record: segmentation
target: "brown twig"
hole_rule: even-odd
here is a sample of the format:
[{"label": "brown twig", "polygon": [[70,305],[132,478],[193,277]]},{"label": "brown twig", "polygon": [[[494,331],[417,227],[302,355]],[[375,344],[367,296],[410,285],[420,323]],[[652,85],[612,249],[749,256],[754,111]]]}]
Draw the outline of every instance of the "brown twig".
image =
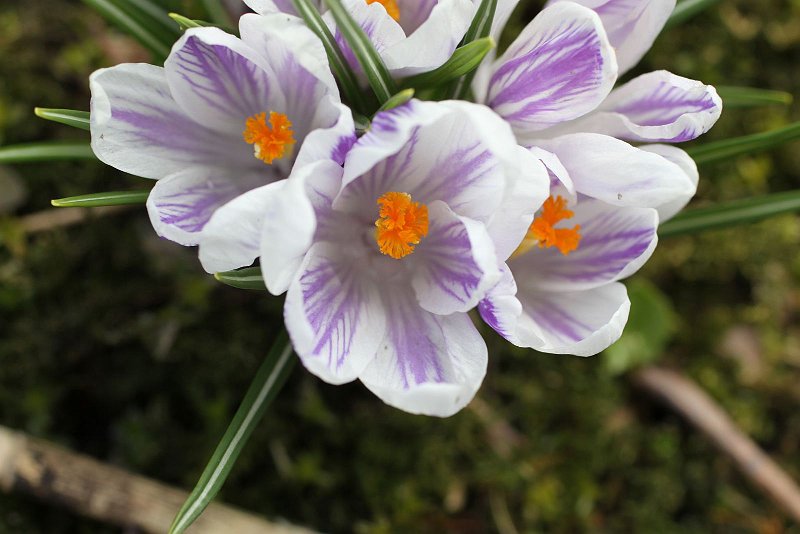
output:
[{"label": "brown twig", "polygon": [[19,223],[23,231],[27,234],[39,233],[57,228],[71,226],[93,218],[116,214],[129,210],[132,206],[106,206],[108,207],[86,208],[55,208],[42,211],[23,216],[19,218]]},{"label": "brown twig", "polygon": [[[168,531],[172,520],[188,494],[182,491],[69,451],[45,441],[32,438],[20,433],[11,431],[0,426],[0,490],[6,492],[19,491],[33,495],[49,503],[62,505],[76,512],[102,521],[127,527],[135,527],[145,532],[162,534]],[[211,504],[188,531],[195,534],[235,533],[240,534],[310,534],[309,530],[300,527],[275,523],[222,504]]]},{"label": "brown twig", "polygon": [[736,465],[744,475],[763,490],[796,521],[800,522],[800,489],[793,479],[770,458],[746,435],[740,430],[723,409],[698,386],[690,380],[675,372],[651,366],[635,372],[632,376],[633,382],[643,389],[659,398],[674,409],[710,438],[722,451],[733,459]]}]

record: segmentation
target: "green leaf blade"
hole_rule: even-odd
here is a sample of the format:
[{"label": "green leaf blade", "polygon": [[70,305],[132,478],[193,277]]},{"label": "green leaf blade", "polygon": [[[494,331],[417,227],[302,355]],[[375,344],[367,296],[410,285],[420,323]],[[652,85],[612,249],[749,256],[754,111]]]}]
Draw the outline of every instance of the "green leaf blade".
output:
[{"label": "green leaf blade", "polygon": [[485,57],[496,45],[492,37],[485,37],[471,42],[456,49],[454,53],[448,61],[440,67],[432,71],[407,78],[403,81],[401,85],[408,88],[425,88],[438,86],[452,81],[473,72],[480,64]]},{"label": "green leaf blade", "polygon": [[116,191],[95,193],[52,200],[51,203],[54,207],[96,207],[145,204],[150,192],[149,190],[135,190],[131,191]]},{"label": "green leaf blade", "polygon": [[66,109],[40,108],[38,107],[34,109],[35,115],[43,119],[63,124],[84,130],[90,130],[90,113],[86,111],[82,111]]},{"label": "green leaf blade", "polygon": [[83,0],[84,3],[98,12],[105,18],[133,37],[153,54],[155,60],[162,63],[169,54],[172,42],[148,24],[144,23],[111,0]]},{"label": "green leaf blade", "polygon": [[170,534],[179,534],[185,531],[210,503],[222,487],[242,450],[271,403],[287,379],[296,360],[287,335],[284,330],[273,345],[269,354],[258,370],[239,408],[194,489],[176,516],[169,531]]},{"label": "green leaf blade", "polygon": [[344,7],[339,0],[324,0],[333,16],[342,35],[349,45],[354,55],[361,66],[380,104],[384,103],[398,92],[398,88],[382,59],[367,35]]},{"label": "green leaf blade", "polygon": [[69,160],[95,160],[95,156],[87,142],[42,142],[36,143],[23,144],[0,147],[0,164],[32,163],[39,162]]},{"label": "green leaf blade", "polygon": [[800,121],[783,128],[766,132],[740,137],[727,139],[687,149],[687,153],[693,158],[698,165],[708,164],[735,157],[769,150],[790,142],[800,140]]},{"label": "green leaf blade", "polygon": [[[489,36],[496,12],[498,0],[482,0],[477,9],[473,20],[462,41],[462,46],[466,46],[472,42]],[[471,85],[475,75],[474,69],[453,84],[448,93],[451,98],[458,99],[466,99],[470,93]]]},{"label": "green leaf blade", "polygon": [[717,90],[726,108],[745,108],[761,106],[779,105],[786,106],[791,105],[793,101],[793,95],[787,92],[745,87],[719,86]]},{"label": "green leaf blade", "polygon": [[265,291],[266,287],[260,267],[250,267],[237,270],[218,273],[214,275],[215,279],[224,284],[239,289]]},{"label": "green leaf blade", "polygon": [[721,204],[705,208],[698,208],[685,211],[661,225],[658,231],[659,237],[666,238],[702,232],[710,230],[752,223],[774,216],[800,211],[800,190],[779,193]]}]

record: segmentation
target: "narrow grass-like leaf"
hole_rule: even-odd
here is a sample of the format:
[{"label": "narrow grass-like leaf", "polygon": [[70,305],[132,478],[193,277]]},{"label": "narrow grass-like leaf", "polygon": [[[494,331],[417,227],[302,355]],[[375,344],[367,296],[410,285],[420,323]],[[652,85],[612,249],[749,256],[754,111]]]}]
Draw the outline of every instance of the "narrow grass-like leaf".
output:
[{"label": "narrow grass-like leaf", "polygon": [[390,74],[382,59],[367,35],[344,7],[339,0],[325,0],[336,22],[338,30],[342,35],[349,45],[354,55],[361,66],[380,104],[384,103],[398,91],[397,85]]},{"label": "narrow grass-like leaf", "polygon": [[52,200],[51,203],[54,207],[95,207],[144,204],[146,203],[150,190],[135,190],[131,191],[116,191],[95,193]]},{"label": "narrow grass-like leaf", "polygon": [[63,124],[88,131],[90,128],[90,113],[86,111],[82,111],[66,109],[38,108],[34,108],[35,115],[43,119]]},{"label": "narrow grass-like leaf", "polygon": [[[482,0],[479,5],[473,20],[462,41],[462,46],[465,46],[472,42],[489,36],[497,7],[498,0]],[[451,98],[458,99],[465,99],[469,94],[475,74],[475,70],[473,69],[459,80],[454,82],[448,93]]]},{"label": "narrow grass-like leaf", "polygon": [[710,207],[687,210],[661,225],[658,232],[660,237],[664,238],[696,233],[718,228],[752,223],[763,219],[782,214],[800,211],[800,190],[779,193],[715,205]]},{"label": "narrow grass-like leaf", "polygon": [[458,48],[447,62],[440,67],[432,71],[407,78],[401,82],[402,86],[408,88],[423,88],[439,86],[457,79],[474,71],[479,65],[486,55],[496,44],[491,37],[485,37],[471,42]]},{"label": "narrow grass-like leaf", "polygon": [[359,86],[357,77],[351,68],[327,26],[322,19],[317,9],[307,0],[291,0],[294,7],[306,24],[320,39],[325,49],[332,72],[337,79],[340,87],[345,98],[352,107],[361,112],[366,112],[368,107]]},{"label": "narrow grass-like leaf", "polygon": [[133,37],[153,54],[155,60],[162,63],[169,53],[172,43],[155,32],[152,27],[138,20],[116,4],[109,0],[83,0],[83,2],[97,11],[108,20]]},{"label": "narrow grass-like leaf", "polygon": [[87,142],[41,142],[26,144],[12,145],[0,148],[0,164],[22,163],[35,162],[80,159],[95,159],[95,156]]},{"label": "narrow grass-like leaf", "polygon": [[218,273],[214,275],[215,279],[222,283],[239,289],[264,291],[266,288],[261,269],[257,266],[237,270]]},{"label": "narrow grass-like leaf", "polygon": [[223,26],[231,26],[233,22],[225,8],[220,0],[201,0],[210,20],[216,24]]},{"label": "narrow grass-like leaf", "polygon": [[741,137],[727,139],[687,149],[688,154],[700,165],[711,163],[742,155],[750,154],[771,149],[792,141],[800,140],[800,121],[780,129]]},{"label": "narrow grass-like leaf", "polygon": [[793,101],[793,95],[787,92],[745,87],[717,86],[717,90],[726,108],[741,108],[774,105],[790,105]]},{"label": "narrow grass-like leaf", "polygon": [[378,112],[387,111],[393,109],[402,105],[408,102],[414,97],[415,91],[414,89],[406,89],[401,91],[394,95],[382,105]]},{"label": "narrow grass-like leaf", "polygon": [[180,30],[184,31],[191,28],[202,27],[206,26],[209,24],[204,24],[199,21],[197,21],[176,13],[170,13],[169,16],[175,23],[177,23]]},{"label": "narrow grass-like leaf", "polygon": [[160,31],[163,31],[165,36],[173,41],[177,39],[180,34],[169,19],[167,11],[161,6],[150,0],[115,0],[116,4],[144,24],[148,24],[152,23],[160,27]]},{"label": "narrow grass-like leaf", "polygon": [[209,504],[222,487],[241,451],[265,413],[267,408],[285,382],[296,360],[293,354],[292,347],[284,330],[278,338],[266,359],[257,372],[239,408],[191,494],[178,513],[169,531],[170,534],[178,534],[184,532]]},{"label": "narrow grass-like leaf", "polygon": [[683,0],[677,4],[672,14],[666,24],[664,30],[668,30],[687,21],[705,10],[719,3],[721,0]]}]

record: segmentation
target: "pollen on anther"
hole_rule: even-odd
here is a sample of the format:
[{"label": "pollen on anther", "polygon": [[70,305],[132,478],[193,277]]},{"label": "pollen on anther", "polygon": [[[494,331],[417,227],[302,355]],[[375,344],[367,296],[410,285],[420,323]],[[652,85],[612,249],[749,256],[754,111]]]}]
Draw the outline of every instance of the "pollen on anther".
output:
[{"label": "pollen on anther", "polygon": [[396,0],[366,0],[368,4],[378,3],[382,5],[386,10],[389,15],[396,21],[400,21],[400,12]]},{"label": "pollen on anther", "polygon": [[540,215],[534,219],[525,238],[513,255],[515,257],[523,254],[535,246],[542,248],[556,247],[563,255],[567,255],[577,249],[581,241],[580,224],[570,228],[554,228],[560,221],[572,218],[575,213],[566,208],[567,202],[562,196],[550,197],[544,202]]},{"label": "pollen on anther", "polygon": [[245,129],[243,133],[244,140],[249,144],[254,145],[254,156],[268,164],[272,164],[274,160],[287,156],[296,141],[293,136],[292,123],[285,114],[272,111],[269,115],[269,125],[267,122],[266,113],[262,112],[247,118]]},{"label": "pollen on anther", "polygon": [[429,223],[427,206],[413,201],[410,194],[402,192],[388,192],[377,199],[377,203],[380,207],[379,216],[375,223],[376,229],[376,239],[380,252],[395,259],[400,259],[412,253],[422,238],[427,235]]}]

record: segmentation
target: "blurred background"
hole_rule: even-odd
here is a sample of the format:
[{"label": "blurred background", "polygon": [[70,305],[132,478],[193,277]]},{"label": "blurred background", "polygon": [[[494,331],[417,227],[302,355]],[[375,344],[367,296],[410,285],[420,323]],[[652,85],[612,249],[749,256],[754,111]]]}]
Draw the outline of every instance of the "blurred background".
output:
[{"label": "blurred background", "polygon": [[[648,266],[630,281],[637,321],[617,346],[592,359],[548,356],[513,348],[484,328],[490,348],[490,370],[474,405],[446,421],[412,416],[383,405],[360,384],[329,387],[298,366],[243,453],[220,498],[253,512],[331,532],[740,532],[778,533],[799,531],[706,437],[634,383],[636,368],[655,364],[678,371],[702,386],[794,479],[800,479],[800,218],[784,216],[749,226],[663,240]],[[94,161],[0,166],[0,423],[187,490],[193,486],[281,325],[282,299],[223,286],[201,270],[195,252],[156,238],[143,206],[97,217],[67,228],[40,216],[52,198],[150,185]],[[148,53],[78,0],[0,0],[0,145],[42,140],[86,140],[89,133],[34,118],[33,106],[88,109],[88,76],[94,69],[122,62],[148,60]],[[800,0],[724,0],[715,7],[662,35],[635,73],[664,69],[711,84],[771,88],[800,96]],[[800,187],[800,144],[703,167],[695,207]],[[95,533],[120,531],[23,495],[0,495],[0,532]],[[726,110],[716,128],[698,143],[769,130],[800,120],[800,104]],[[507,33],[513,35],[538,12],[543,2],[522,0]],[[171,11],[203,19],[197,1],[159,1]]]}]

